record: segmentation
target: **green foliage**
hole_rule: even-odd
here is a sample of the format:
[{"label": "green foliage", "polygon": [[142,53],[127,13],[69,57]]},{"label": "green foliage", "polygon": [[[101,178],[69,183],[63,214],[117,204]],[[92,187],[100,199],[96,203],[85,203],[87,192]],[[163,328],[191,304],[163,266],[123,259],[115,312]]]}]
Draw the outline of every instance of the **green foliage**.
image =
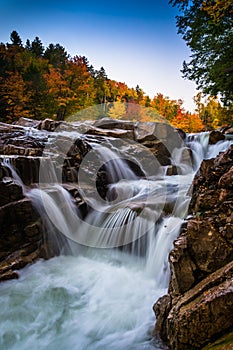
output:
[{"label": "green foliage", "polygon": [[214,96],[221,94],[224,105],[232,105],[233,101],[233,19],[232,15],[233,11],[233,6],[231,1],[208,0],[204,1],[200,0],[169,0],[173,6],[177,6],[181,13],[177,18],[178,33],[182,35],[187,44],[190,48],[192,53],[190,62],[184,62],[182,72],[185,78],[195,81],[198,85],[198,89],[203,90],[204,93]]}]

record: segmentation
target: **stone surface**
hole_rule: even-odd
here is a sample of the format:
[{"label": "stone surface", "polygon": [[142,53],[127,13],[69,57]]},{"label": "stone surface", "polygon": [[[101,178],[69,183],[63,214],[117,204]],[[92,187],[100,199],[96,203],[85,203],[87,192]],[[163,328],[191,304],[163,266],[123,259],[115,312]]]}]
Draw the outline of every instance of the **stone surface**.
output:
[{"label": "stone surface", "polygon": [[167,342],[172,350],[201,349],[205,344],[212,342],[223,334],[229,332],[233,325],[233,211],[232,175],[233,161],[233,145],[225,152],[220,154],[217,158],[203,161],[199,171],[193,182],[193,194],[189,209],[190,216],[186,226],[174,244],[174,248],[170,254],[169,259],[171,274],[168,296],[159,299],[154,308],[157,319],[155,334],[159,334],[162,339]]},{"label": "stone surface", "polygon": [[16,123],[15,121],[15,125],[19,125],[25,127],[31,127],[35,128],[38,127],[38,126],[41,122],[39,120],[35,120],[27,118],[21,117]]},{"label": "stone surface", "polygon": [[210,132],[209,139],[209,144],[216,144],[217,142],[225,139],[225,137],[222,132],[215,130],[214,130]]}]

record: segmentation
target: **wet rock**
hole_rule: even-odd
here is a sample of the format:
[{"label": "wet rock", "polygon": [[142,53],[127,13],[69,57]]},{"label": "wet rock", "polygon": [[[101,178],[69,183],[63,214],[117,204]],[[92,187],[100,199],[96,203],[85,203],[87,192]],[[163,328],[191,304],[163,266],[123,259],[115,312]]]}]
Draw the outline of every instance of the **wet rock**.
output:
[{"label": "wet rock", "polygon": [[41,123],[39,122],[41,121],[32,119],[21,117],[18,121],[13,124],[25,127],[31,127],[36,128]]},{"label": "wet rock", "polygon": [[199,220],[194,219],[189,221],[187,229],[187,241],[189,252],[201,272],[208,274],[214,271],[230,261],[231,261],[233,254],[233,247],[221,236],[210,221],[204,220],[205,221]]},{"label": "wet rock", "polygon": [[219,180],[218,185],[221,188],[225,188],[232,189],[233,187],[233,165],[228,172],[222,176],[221,177]]},{"label": "wet rock", "polygon": [[[157,315],[162,318],[159,322],[156,332],[160,333],[164,340],[169,341],[170,349],[179,350],[193,349],[197,350],[202,348],[205,344],[218,338],[222,333],[227,332],[231,329],[233,322],[233,282],[232,278],[233,270],[233,261],[203,280],[193,288],[188,291],[181,296],[171,301],[167,296],[163,299],[159,299],[154,308]],[[163,310],[166,310],[165,317],[163,317]]]},{"label": "wet rock", "polygon": [[[186,350],[187,346],[193,349],[200,349],[200,347],[213,339],[218,335],[220,335],[219,330],[221,326],[221,331],[230,331],[232,324],[232,318],[233,310],[232,306],[233,302],[233,281],[227,281],[216,287],[212,288],[201,297],[196,299],[185,305],[178,310],[172,310],[168,317],[168,324],[172,324],[173,332],[169,332],[170,341],[173,349]],[[205,320],[200,327],[200,320],[204,320]],[[169,328],[171,331],[171,326]]]},{"label": "wet rock", "polygon": [[177,131],[179,135],[182,139],[183,140],[187,139],[186,138],[186,134],[185,131],[181,130],[183,129],[176,128]]},{"label": "wet rock", "polygon": [[[10,162],[13,166],[15,169],[17,174],[18,174],[22,181],[25,185],[29,185],[33,183],[38,183],[39,181],[39,173],[41,158],[39,157],[35,157],[20,156],[16,157],[12,157],[10,158]],[[5,168],[5,173],[9,174],[7,175],[12,177],[11,170]]]},{"label": "wet rock", "polygon": [[[156,325],[154,331],[154,336],[158,336],[159,335],[162,340],[166,342],[167,341],[167,337],[166,320],[170,311],[171,307],[171,299],[170,295],[164,295],[163,297],[159,298],[156,304],[154,304],[153,309],[154,312],[156,317]],[[161,332],[159,331],[162,330]]]},{"label": "wet rock", "polygon": [[166,341],[172,350],[200,349],[206,344],[215,340],[223,334],[228,332],[233,325],[232,309],[233,301],[233,260],[233,204],[232,181],[233,157],[233,145],[226,152],[219,154],[218,158],[203,161],[200,169],[193,182],[193,194],[189,209],[191,216],[188,221],[187,227],[183,229],[182,233],[174,243],[174,248],[170,254],[169,259],[171,275],[168,292],[170,297],[159,300],[154,309],[159,321],[155,328],[156,334],[160,334],[161,338]]},{"label": "wet rock", "polygon": [[169,256],[169,261],[171,269],[171,273],[169,289],[169,293],[174,297],[178,296],[178,295],[182,294],[188,290],[194,285],[196,280],[195,275],[196,275],[197,267],[191,257],[188,250],[187,242],[187,238],[185,234],[178,236],[178,239],[174,243],[174,248],[171,252]]},{"label": "wet rock", "polygon": [[233,134],[233,127],[231,126],[227,126],[220,128],[219,132],[220,131],[224,134]]},{"label": "wet rock", "polygon": [[120,120],[116,120],[109,118],[103,118],[96,121],[95,121],[93,125],[98,128],[105,129],[113,129],[130,130],[134,130],[135,128],[135,123],[128,121]]},{"label": "wet rock", "polygon": [[91,126],[86,132],[86,134],[93,135],[95,135],[107,137],[122,138],[132,140],[134,139],[134,135],[132,130],[128,130],[116,129],[116,128],[112,130],[111,129],[103,128],[103,129]]},{"label": "wet rock", "polygon": [[42,121],[38,124],[37,128],[40,130],[53,131],[54,131],[60,126],[62,122],[61,121],[57,121],[50,119],[46,119]]},{"label": "wet rock", "polygon": [[4,206],[6,204],[10,202],[14,202],[14,201],[22,199],[24,197],[22,189],[22,187],[16,182],[11,178],[4,178],[0,184],[0,194],[1,192],[0,201],[0,206]]},{"label": "wet rock", "polygon": [[209,137],[209,144],[216,144],[217,142],[225,139],[225,137],[222,132],[215,130],[214,130],[210,132]]},{"label": "wet rock", "polygon": [[168,165],[165,169],[165,175],[170,176],[177,175],[180,170],[177,166],[173,165]]},{"label": "wet rock", "polygon": [[227,135],[232,135],[233,133],[233,127],[230,128],[225,131],[226,136]]}]

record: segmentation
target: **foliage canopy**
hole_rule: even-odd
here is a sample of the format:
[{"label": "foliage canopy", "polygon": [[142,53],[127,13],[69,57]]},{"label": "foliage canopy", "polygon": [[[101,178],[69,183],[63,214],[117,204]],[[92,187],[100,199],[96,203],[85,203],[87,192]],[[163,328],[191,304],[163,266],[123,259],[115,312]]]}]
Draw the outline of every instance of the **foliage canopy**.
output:
[{"label": "foliage canopy", "polygon": [[199,90],[201,90],[205,93],[214,96],[220,95],[224,104],[230,106],[233,102],[233,4],[231,0],[191,0],[169,0],[170,3],[178,8],[181,14],[177,18],[178,33],[182,36],[191,50],[191,61],[183,63],[183,68],[182,72],[184,77],[196,82]]}]

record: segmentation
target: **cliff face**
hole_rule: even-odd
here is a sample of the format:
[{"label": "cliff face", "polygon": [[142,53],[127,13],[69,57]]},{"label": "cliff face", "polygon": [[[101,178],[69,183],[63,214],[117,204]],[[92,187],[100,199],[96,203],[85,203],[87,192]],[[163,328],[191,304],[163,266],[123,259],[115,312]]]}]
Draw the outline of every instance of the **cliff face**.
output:
[{"label": "cliff face", "polygon": [[213,341],[225,333],[229,332],[233,326],[233,211],[233,145],[224,153],[220,154],[217,158],[203,161],[199,172],[195,177],[193,184],[193,192],[189,210],[191,218],[187,221],[187,228],[182,231],[179,237],[174,243],[174,248],[171,252],[169,258],[171,273],[168,295],[161,297],[154,306],[154,311],[157,318],[155,329],[155,334],[159,335],[172,349],[200,349],[207,343]]}]

